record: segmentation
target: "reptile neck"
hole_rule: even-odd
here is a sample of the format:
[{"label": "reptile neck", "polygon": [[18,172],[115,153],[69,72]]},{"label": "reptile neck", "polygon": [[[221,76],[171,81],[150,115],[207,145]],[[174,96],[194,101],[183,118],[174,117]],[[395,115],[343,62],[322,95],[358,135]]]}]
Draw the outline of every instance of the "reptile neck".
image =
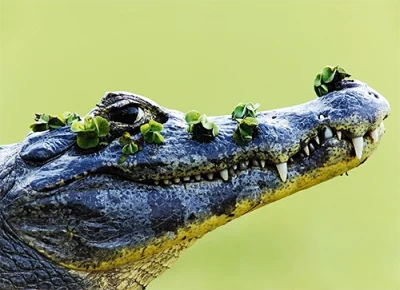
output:
[{"label": "reptile neck", "polygon": [[83,281],[80,277],[72,275],[62,268],[48,260],[45,260],[41,255],[31,248],[19,241],[6,223],[0,214],[0,290],[27,289],[88,289]]}]

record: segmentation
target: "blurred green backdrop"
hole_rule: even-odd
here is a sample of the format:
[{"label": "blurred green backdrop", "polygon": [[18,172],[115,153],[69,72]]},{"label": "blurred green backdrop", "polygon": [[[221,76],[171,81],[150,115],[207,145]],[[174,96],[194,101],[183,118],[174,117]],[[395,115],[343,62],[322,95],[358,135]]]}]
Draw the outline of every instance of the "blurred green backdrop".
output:
[{"label": "blurred green backdrop", "polygon": [[126,90],[148,96],[163,106],[184,111],[196,109],[209,115],[226,114],[240,101],[260,102],[263,110],[293,105],[315,98],[312,86],[314,75],[326,64],[340,64],[356,78],[363,80],[387,97],[392,106],[392,115],[385,122],[387,132],[378,151],[366,164],[351,172],[349,177],[341,177],[263,208],[209,234],[184,253],[173,267],[150,285],[149,290],[164,289],[399,289],[400,258],[399,139],[399,1],[138,1],[1,1],[0,70],[0,144],[18,142],[24,138],[36,112],[56,113],[67,110],[85,114],[99,101],[105,91]]}]

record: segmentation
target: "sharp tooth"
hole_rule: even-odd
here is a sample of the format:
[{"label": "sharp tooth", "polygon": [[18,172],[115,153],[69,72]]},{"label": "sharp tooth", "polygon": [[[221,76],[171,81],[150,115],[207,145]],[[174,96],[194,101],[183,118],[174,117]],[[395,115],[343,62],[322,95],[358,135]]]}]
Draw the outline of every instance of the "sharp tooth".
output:
[{"label": "sharp tooth", "polygon": [[290,157],[289,162],[292,162],[293,164],[294,161],[292,157],[291,159]]},{"label": "sharp tooth", "polygon": [[200,181],[201,179],[201,175],[195,175],[195,177],[194,177],[196,181]]},{"label": "sharp tooth", "polygon": [[317,136],[315,137],[314,138],[315,142],[319,145],[320,144],[320,140],[318,136]]},{"label": "sharp tooth", "polygon": [[260,164],[262,168],[264,168],[266,164],[266,161],[264,160],[260,160]]},{"label": "sharp tooth", "polygon": [[362,135],[361,137],[358,137],[352,138],[352,140],[354,147],[356,155],[358,159],[361,159],[363,151],[364,144]]},{"label": "sharp tooth", "polygon": [[286,182],[287,176],[287,163],[285,162],[277,164],[276,165],[277,169],[280,177],[283,182]]},{"label": "sharp tooth", "polygon": [[252,165],[255,167],[260,167],[259,162],[258,161],[254,159],[253,161],[252,159]]},{"label": "sharp tooth", "polygon": [[214,176],[213,173],[207,173],[207,178],[210,180],[212,180]]},{"label": "sharp tooth", "polygon": [[236,164],[231,167],[235,170],[237,170],[237,168],[238,168]]},{"label": "sharp tooth", "polygon": [[190,177],[188,176],[186,176],[182,178],[184,179],[182,180],[186,181],[190,181]]},{"label": "sharp tooth", "polygon": [[174,183],[180,183],[180,178],[174,178],[173,182],[174,180]]},{"label": "sharp tooth", "polygon": [[325,119],[325,117],[322,113],[320,116],[319,114],[319,119],[321,120]]},{"label": "sharp tooth", "polygon": [[379,138],[378,132],[378,128],[374,129],[374,130],[369,132],[369,134],[373,140],[373,144],[374,143],[378,142]]},{"label": "sharp tooth", "polygon": [[239,168],[240,170],[244,170],[247,169],[247,165],[246,167],[245,163],[241,162],[239,164]]},{"label": "sharp tooth", "polygon": [[247,168],[249,165],[249,160],[247,160],[244,162]]},{"label": "sharp tooth", "polygon": [[157,185],[159,184],[159,181],[158,180],[154,180],[154,184]]},{"label": "sharp tooth", "polygon": [[165,179],[164,181],[163,179],[163,183],[166,185],[168,185],[170,183],[169,180]]},{"label": "sharp tooth", "polygon": [[231,167],[229,170],[229,174],[232,176],[236,175],[236,173]]},{"label": "sharp tooth", "polygon": [[341,140],[342,138],[342,131],[339,130],[336,132],[338,140]]},{"label": "sharp tooth", "polygon": [[303,148],[304,151],[307,156],[311,155],[310,154],[309,148],[306,144]]},{"label": "sharp tooth", "polygon": [[227,181],[229,177],[228,170],[226,169],[222,170],[221,169],[220,174],[222,179],[226,181]]},{"label": "sharp tooth", "polygon": [[311,142],[308,146],[309,146],[310,152],[316,151],[315,150],[315,148],[312,144]]},{"label": "sharp tooth", "polygon": [[333,137],[333,133],[331,129],[332,128],[330,128],[326,126],[323,128],[325,129],[324,132],[324,138],[327,139],[331,138]]}]

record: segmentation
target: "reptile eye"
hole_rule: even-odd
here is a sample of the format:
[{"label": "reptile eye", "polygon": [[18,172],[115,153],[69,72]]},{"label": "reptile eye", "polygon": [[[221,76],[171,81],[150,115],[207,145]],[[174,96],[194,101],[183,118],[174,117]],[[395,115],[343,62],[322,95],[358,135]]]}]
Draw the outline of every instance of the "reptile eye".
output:
[{"label": "reptile eye", "polygon": [[143,110],[140,108],[136,106],[126,106],[126,107],[110,112],[109,116],[110,120],[131,125],[139,121],[143,118],[144,114]]}]

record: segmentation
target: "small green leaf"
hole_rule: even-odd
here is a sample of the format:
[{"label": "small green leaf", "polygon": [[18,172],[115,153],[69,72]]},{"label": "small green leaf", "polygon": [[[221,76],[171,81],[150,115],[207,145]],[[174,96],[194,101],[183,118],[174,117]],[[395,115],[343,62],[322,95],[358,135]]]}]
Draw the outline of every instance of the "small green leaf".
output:
[{"label": "small green leaf", "polygon": [[321,84],[322,78],[322,74],[320,73],[318,73],[315,78],[314,83],[314,87],[319,87]]},{"label": "small green leaf", "polygon": [[250,117],[246,117],[248,118],[243,119],[244,123],[245,123],[249,125],[257,126],[259,123],[259,122],[256,118]]},{"label": "small green leaf", "polygon": [[150,120],[149,123],[145,124],[140,127],[140,130],[144,138],[147,143],[153,143],[160,144],[164,142],[164,138],[163,137],[160,133],[163,129],[163,125],[153,120]]},{"label": "small green leaf", "polygon": [[328,79],[330,79],[332,74],[333,74],[333,70],[332,67],[328,66],[327,66],[323,69],[322,74],[322,80],[324,83],[328,83]]},{"label": "small green leaf", "polygon": [[155,120],[152,119],[149,121],[150,129],[152,132],[161,132],[163,130],[163,126],[162,124],[155,121]]},{"label": "small green leaf", "polygon": [[94,135],[87,132],[79,132],[77,138],[77,145],[82,148],[85,149],[93,148],[97,146],[99,143],[99,138]]},{"label": "small green leaf", "polygon": [[346,72],[340,65],[338,65],[335,67],[338,73],[344,77],[342,78],[350,77],[351,75]]},{"label": "small green leaf", "polygon": [[33,132],[40,132],[48,130],[48,124],[46,123],[34,123],[36,124],[32,124],[30,127]]},{"label": "small green leaf", "polygon": [[237,127],[234,133],[233,138],[237,144],[242,145],[243,145],[249,142],[253,139],[253,135],[255,134],[255,131],[259,123],[259,122],[256,118],[250,117],[246,117],[248,118],[243,119],[239,122]]},{"label": "small green leaf", "polygon": [[242,119],[244,116],[246,112],[245,105],[246,104],[240,103],[235,107],[235,108],[232,113],[232,118],[235,119]]},{"label": "small green leaf", "polygon": [[122,153],[126,155],[131,155],[136,153],[137,151],[138,153],[138,146],[133,142],[130,143],[125,145],[124,145],[122,149]]},{"label": "small green leaf", "polygon": [[156,144],[162,144],[164,142],[164,138],[159,132],[155,132],[153,135],[153,142]]},{"label": "small green leaf", "polygon": [[147,124],[143,124],[140,128],[141,133],[142,135],[146,135],[150,130],[151,126],[150,128],[150,124],[146,123]]},{"label": "small green leaf", "polygon": [[329,91],[328,86],[324,84],[323,83],[320,87],[320,91],[322,94],[323,95],[327,94]]},{"label": "small green leaf", "polygon": [[71,131],[76,133],[79,132],[85,131],[85,127],[84,124],[79,121],[76,121],[71,124]]},{"label": "small green leaf", "polygon": [[65,122],[58,117],[51,117],[48,122],[49,127],[53,129],[58,129],[64,126],[65,126]]},{"label": "small green leaf", "polygon": [[213,122],[209,120],[208,119],[206,115],[204,113],[200,118],[202,126],[206,129],[208,130],[212,130],[213,126]]},{"label": "small green leaf", "polygon": [[195,122],[198,123],[201,115],[200,113],[194,110],[191,111],[190,111],[186,114],[185,118],[186,122],[190,124],[191,123]]},{"label": "small green leaf", "polygon": [[148,143],[153,143],[154,139],[154,133],[149,131],[150,132],[147,132],[144,136],[144,140]]},{"label": "small green leaf", "polygon": [[120,157],[118,161],[118,164],[122,164],[123,163],[127,160],[127,156],[125,155],[124,155]]},{"label": "small green leaf", "polygon": [[233,135],[233,138],[235,142],[239,145],[245,145],[246,143],[242,138],[240,134],[240,132],[239,134],[236,130]]},{"label": "small green leaf", "polygon": [[214,122],[212,128],[212,133],[214,137],[218,135],[219,133],[219,129],[218,127]]},{"label": "small green leaf", "polygon": [[239,103],[235,108],[232,113],[232,119],[236,119],[235,120],[239,119],[243,119],[247,117],[254,117],[256,116],[256,112],[260,105],[259,103],[254,104],[252,103]]},{"label": "small green leaf", "polygon": [[94,118],[94,122],[96,125],[97,130],[98,134],[98,137],[103,137],[107,136],[110,130],[110,126],[108,121],[105,119],[99,116],[97,116]]},{"label": "small green leaf", "polygon": [[65,112],[64,111],[63,116],[67,124],[71,124],[75,121],[79,121],[80,120],[80,116],[77,114],[75,113]]}]

